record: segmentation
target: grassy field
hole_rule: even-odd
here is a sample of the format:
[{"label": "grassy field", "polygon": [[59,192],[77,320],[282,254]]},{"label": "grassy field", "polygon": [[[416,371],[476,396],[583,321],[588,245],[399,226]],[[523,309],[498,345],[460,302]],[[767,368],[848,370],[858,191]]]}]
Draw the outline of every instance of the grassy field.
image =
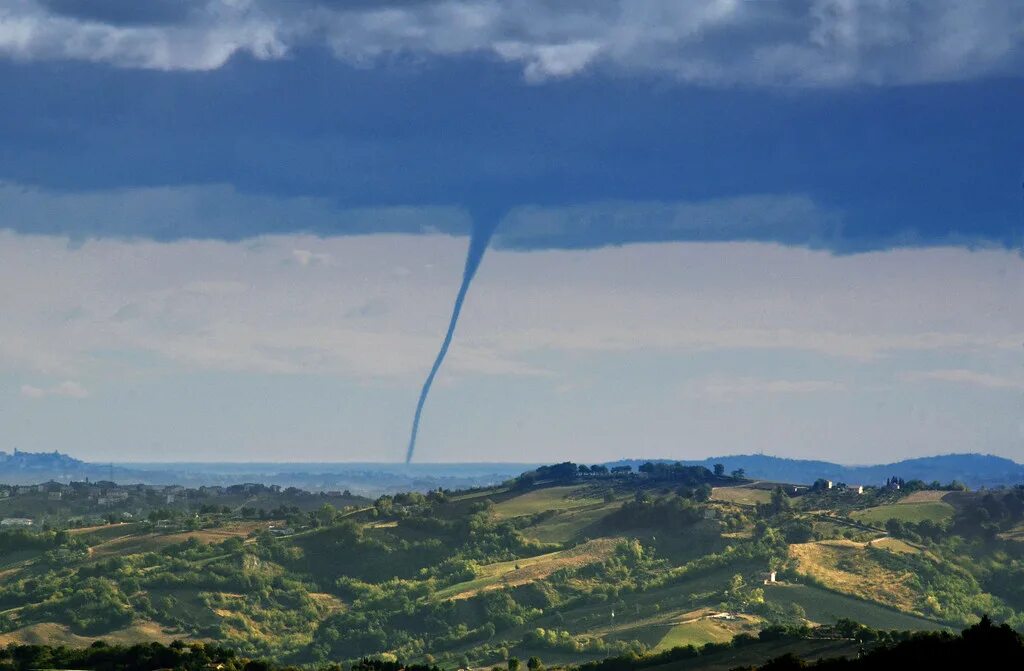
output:
[{"label": "grassy field", "polygon": [[64,645],[74,647],[85,647],[97,640],[101,639],[110,643],[133,644],[141,642],[157,641],[166,644],[176,639],[189,640],[188,636],[177,633],[169,633],[156,623],[149,621],[142,621],[125,628],[109,632],[97,637],[82,636],[73,633],[67,626],[54,623],[43,623],[26,626],[7,633],[0,634],[0,645],[17,644],[33,644]]},{"label": "grassy field", "polygon": [[[203,543],[219,543],[234,537],[246,538],[255,530],[266,527],[272,522],[241,522],[217,528],[161,534],[157,533],[132,534],[123,532],[112,534],[111,539],[93,546],[91,556],[98,557],[158,551],[166,547],[194,539]],[[114,529],[123,529],[123,526],[115,526]]]},{"label": "grassy field", "polygon": [[860,522],[870,524],[883,524],[890,519],[897,519],[904,522],[918,523],[925,520],[930,520],[934,522],[942,522],[951,518],[955,509],[949,504],[941,501],[901,502],[890,505],[877,506],[852,513],[851,517]]},{"label": "grassy field", "polygon": [[908,573],[898,573],[885,568],[873,560],[864,545],[856,542],[836,540],[790,545],[790,556],[797,561],[799,571],[830,587],[836,591],[863,599],[884,603],[906,611],[914,609],[916,594],[907,584],[914,577]]},{"label": "grassy field", "polygon": [[712,500],[727,502],[743,505],[748,505],[752,506],[759,503],[768,503],[771,499],[771,493],[770,491],[743,486],[735,487],[717,487],[712,490]]},{"label": "grassy field", "polygon": [[134,523],[119,523],[90,527],[84,527],[70,530],[69,533],[73,536],[80,537],[83,541],[92,545],[112,540],[117,538],[124,537],[136,532],[138,528],[138,524]]},{"label": "grassy field", "polygon": [[943,501],[951,492],[940,490],[923,490],[911,493],[902,499],[897,503],[906,504]]},{"label": "grassy field", "polygon": [[647,671],[687,671],[691,669],[702,671],[727,671],[763,664],[769,660],[791,653],[805,660],[812,661],[819,659],[846,656],[855,658],[858,653],[858,645],[856,641],[840,640],[803,640],[799,641],[773,641],[761,642],[692,659],[681,660],[658,666],[650,667]]},{"label": "grassy field", "polygon": [[922,552],[920,548],[900,539],[889,537],[885,537],[874,540],[870,542],[871,546],[888,550],[892,552],[910,554],[918,554]]},{"label": "grassy field", "polygon": [[673,625],[654,647],[652,652],[659,652],[676,647],[691,645],[699,647],[707,643],[719,643],[729,641],[743,628],[742,621],[738,627],[735,623],[706,618],[696,620]]},{"label": "grassy field", "polygon": [[554,516],[530,527],[523,529],[521,533],[528,538],[542,542],[551,543],[564,543],[577,539],[584,530],[594,525],[607,515],[620,507],[621,503],[617,501],[609,504],[600,503],[581,508],[575,508],[560,512]]},{"label": "grassy field", "polygon": [[869,602],[810,585],[788,584],[777,584],[765,588],[765,600],[784,606],[791,603],[799,605],[805,610],[807,619],[816,623],[833,623],[841,618],[848,618],[876,629],[918,630],[929,631],[942,629],[943,625],[928,619],[890,609],[879,604]]},{"label": "grassy field", "polygon": [[558,510],[562,511],[582,508],[601,503],[603,499],[587,497],[583,494],[587,488],[578,486],[560,486],[534,490],[518,496],[508,499],[496,504],[493,511],[496,519],[505,519],[538,513],[550,510]]},{"label": "grassy field", "polygon": [[457,599],[468,598],[480,592],[501,587],[522,585],[542,579],[563,568],[575,568],[602,561],[610,556],[621,540],[617,538],[602,538],[584,543],[572,549],[549,553],[533,557],[485,565],[479,568],[478,575],[475,579],[453,585],[436,593],[435,599]]},{"label": "grassy field", "polygon": [[999,535],[1002,539],[1019,542],[1024,542],[1024,524]]}]

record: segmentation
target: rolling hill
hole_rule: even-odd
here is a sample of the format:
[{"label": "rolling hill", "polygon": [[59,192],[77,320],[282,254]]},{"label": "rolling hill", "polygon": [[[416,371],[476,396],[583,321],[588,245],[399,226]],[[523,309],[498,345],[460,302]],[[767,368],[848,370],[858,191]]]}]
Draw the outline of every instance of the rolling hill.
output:
[{"label": "rolling hill", "polygon": [[[295,665],[383,656],[447,667],[505,664],[508,657],[541,657],[549,664],[565,664],[742,640],[784,627],[832,626],[848,618],[877,629],[941,630],[966,626],[986,612],[1024,629],[1024,544],[1011,539],[1024,520],[1024,488],[980,493],[927,491],[778,489],[681,463],[647,467],[640,473],[558,465],[537,469],[493,487],[353,499],[340,509],[322,494],[266,489],[267,507],[209,505],[198,490],[181,492],[173,506],[157,507],[132,522],[63,529],[72,520],[59,512],[78,505],[73,498],[47,499],[50,529],[8,528],[0,532],[0,641],[86,644],[96,639],[216,641],[248,654]],[[810,652],[822,643],[799,637],[788,645]],[[744,648],[750,664],[767,660]],[[943,514],[922,514],[937,505]],[[780,651],[765,643],[763,654]]]}]

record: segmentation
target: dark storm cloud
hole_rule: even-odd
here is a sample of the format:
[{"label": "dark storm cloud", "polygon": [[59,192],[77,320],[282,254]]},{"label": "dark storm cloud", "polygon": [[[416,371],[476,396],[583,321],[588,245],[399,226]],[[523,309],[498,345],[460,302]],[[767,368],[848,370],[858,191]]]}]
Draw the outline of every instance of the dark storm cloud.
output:
[{"label": "dark storm cloud", "polygon": [[296,2],[14,0],[0,15],[1,85],[9,94],[0,107],[0,227],[81,237],[111,236],[243,238],[258,234],[301,230],[324,234],[436,230],[462,234],[478,219],[501,221],[495,243],[513,248],[582,247],[664,240],[765,240],[851,251],[901,244],[1020,244],[1022,159],[1020,79],[997,79],[1019,66],[1022,11],[1015,3],[741,3],[488,1],[432,2],[303,0]]},{"label": "dark storm cloud", "polygon": [[[889,89],[803,92],[699,89],[658,85],[646,80],[587,77],[537,87],[523,83],[515,69],[478,58],[354,69],[319,51],[306,51],[278,63],[241,58],[213,72],[164,73],[77,63],[0,63],[0,87],[17,93],[0,106],[0,174],[8,199],[25,186],[51,193],[121,192],[120,206],[105,216],[102,206],[70,207],[65,216],[44,216],[4,207],[0,225],[20,231],[89,235],[242,238],[263,233],[306,230],[324,234],[381,230],[465,230],[477,211],[503,219],[499,243],[520,248],[579,247],[659,239],[765,239],[854,250],[897,244],[1020,244],[1023,136],[1020,132],[1018,83],[1000,80]],[[456,208],[466,213],[457,225],[446,215],[423,222],[408,210],[400,218],[352,219],[336,212],[396,206]],[[151,193],[137,190],[180,188],[199,191]],[[142,202],[147,194],[159,204],[150,212]],[[768,208],[749,198],[772,197]],[[232,205],[236,197],[264,199]]]}]

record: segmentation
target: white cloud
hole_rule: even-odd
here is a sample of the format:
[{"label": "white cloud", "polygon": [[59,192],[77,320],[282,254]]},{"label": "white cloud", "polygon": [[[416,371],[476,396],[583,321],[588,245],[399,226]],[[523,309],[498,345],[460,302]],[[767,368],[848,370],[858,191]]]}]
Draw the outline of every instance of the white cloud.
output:
[{"label": "white cloud", "polygon": [[[445,374],[539,375],[549,373],[546,356],[610,352],[788,351],[813,353],[855,362],[879,361],[906,352],[996,360],[1013,357],[1024,342],[1024,260],[1012,251],[947,248],[908,249],[838,257],[825,252],[760,243],[663,243],[580,251],[488,252],[466,304]],[[464,261],[466,239],[445,236],[389,235],[336,237],[272,236],[237,243],[193,240],[168,243],[103,239],[70,246],[65,238],[0,233],[0,285],[18,289],[0,293],[0,369],[79,380],[121,361],[117,353],[142,353],[182,369],[318,374],[417,384],[432,361],[446,325]],[[295,262],[295,249],[332,259],[314,271]],[[799,380],[768,390],[800,392]]]},{"label": "white cloud", "polygon": [[901,378],[908,381],[937,381],[972,385],[996,389],[1024,390],[1024,379],[1019,379],[966,369],[939,369],[941,370],[911,371],[901,374]]},{"label": "white cloud", "polygon": [[89,393],[87,389],[79,383],[74,381],[64,381],[49,387],[39,387],[31,385],[23,385],[20,390],[23,397],[34,399],[41,399],[47,397],[58,397],[79,399],[88,397]]},{"label": "white cloud", "polygon": [[751,377],[740,377],[738,378],[712,378],[698,381],[688,387],[686,395],[692,397],[708,397],[715,400],[725,400],[737,397],[788,394],[802,394],[844,391],[848,388],[842,381],[820,380],[763,379]]},{"label": "white cloud", "polygon": [[331,258],[329,254],[319,253],[303,249],[294,249],[292,254],[296,261],[302,266],[321,265],[331,263]]},{"label": "white cloud", "polygon": [[203,70],[220,67],[236,52],[262,59],[285,58],[295,47],[324,43],[342,60],[364,64],[383,58],[485,54],[520,65],[529,81],[571,76],[596,68],[666,75],[680,80],[720,85],[743,83],[801,86],[904,83],[959,80],[994,74],[1016,74],[1021,65],[1024,4],[1001,0],[905,2],[898,0],[810,0],[784,3],[744,2],[737,0],[597,0],[553,2],[546,0],[442,0],[342,3],[309,0],[204,0],[191,3],[172,20],[83,11],[89,5],[48,0],[10,0],[0,12],[0,52],[19,59],[80,59],[130,67]]}]

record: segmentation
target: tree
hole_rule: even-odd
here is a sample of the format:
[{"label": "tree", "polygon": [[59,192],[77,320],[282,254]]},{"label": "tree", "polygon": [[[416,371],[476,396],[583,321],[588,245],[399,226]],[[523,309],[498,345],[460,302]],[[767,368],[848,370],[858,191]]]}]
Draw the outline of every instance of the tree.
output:
[{"label": "tree", "polygon": [[771,494],[771,502],[770,504],[773,512],[778,513],[788,509],[790,506],[790,500],[781,487],[776,487]]},{"label": "tree", "polygon": [[519,659],[515,657],[512,657],[508,659],[507,667],[508,665],[508,671],[519,671],[521,664]]},{"label": "tree", "polygon": [[733,470],[731,474],[734,479],[745,479],[745,471],[742,467],[737,469]]},{"label": "tree", "polygon": [[539,671],[544,668],[543,664],[541,660],[538,656],[531,656],[527,663],[527,668],[531,671]]},{"label": "tree", "polygon": [[725,470],[725,466],[719,463],[715,463],[713,467],[713,471],[715,476],[720,477],[724,476]]}]

